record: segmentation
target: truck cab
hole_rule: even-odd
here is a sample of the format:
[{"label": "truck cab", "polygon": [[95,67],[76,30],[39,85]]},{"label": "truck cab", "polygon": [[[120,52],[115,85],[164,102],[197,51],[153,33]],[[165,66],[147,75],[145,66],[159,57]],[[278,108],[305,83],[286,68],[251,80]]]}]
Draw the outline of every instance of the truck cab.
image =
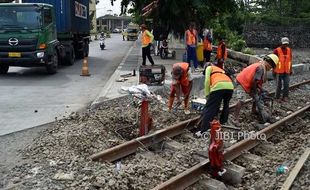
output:
[{"label": "truck cab", "polygon": [[4,74],[7,73],[10,66],[32,67],[41,66],[46,66],[47,72],[51,74],[56,73],[58,65],[60,51],[59,42],[57,39],[57,34],[55,20],[55,11],[52,5],[46,4],[8,4],[1,4],[0,7],[0,74]]},{"label": "truck cab", "polygon": [[63,1],[57,0],[23,0],[23,3],[8,3],[0,4],[0,74],[6,74],[10,66],[31,67],[38,67],[45,66],[48,74],[53,74],[57,72],[58,64],[74,65],[75,58],[83,58],[88,56],[89,52],[90,33],[89,10],[89,0],[67,0]]}]

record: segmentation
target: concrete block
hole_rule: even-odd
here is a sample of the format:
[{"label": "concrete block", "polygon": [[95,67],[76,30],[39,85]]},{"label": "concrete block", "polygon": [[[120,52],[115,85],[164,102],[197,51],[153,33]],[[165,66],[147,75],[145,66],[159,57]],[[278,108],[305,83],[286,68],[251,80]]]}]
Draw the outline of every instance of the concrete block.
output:
[{"label": "concrete block", "polygon": [[239,157],[242,159],[248,162],[249,162],[253,163],[258,162],[262,159],[261,157],[254,154],[248,153],[244,153],[246,154],[243,154]]},{"label": "concrete block", "polygon": [[167,140],[169,141],[165,141],[164,144],[164,148],[167,149],[174,151],[181,150],[183,146],[183,145],[173,140]]},{"label": "concrete block", "polygon": [[308,63],[303,64],[304,66],[304,70],[302,71],[307,72],[310,70],[310,64]]},{"label": "concrete block", "polygon": [[245,172],[245,168],[235,164],[231,164],[223,167],[226,169],[226,173],[223,176],[223,180],[228,183],[231,184],[240,184],[242,180],[242,178]]},{"label": "concrete block", "polygon": [[[309,66],[310,68],[309,64],[297,64],[293,65],[293,75],[294,75],[298,74],[297,75],[302,73],[310,71],[309,70]],[[270,80],[274,80],[274,77],[272,71],[268,71],[267,74],[267,79]]]},{"label": "concrete block", "polygon": [[303,73],[304,69],[304,64],[297,64],[293,65],[292,69],[293,67],[293,74],[298,74]]},{"label": "concrete block", "polygon": [[250,65],[251,64],[258,62],[262,60],[262,58],[255,56],[250,56],[249,61]]},{"label": "concrete block", "polygon": [[201,180],[200,179],[199,184],[202,188],[202,189],[213,190],[226,190],[228,189],[223,182],[219,181],[215,179],[210,178],[205,180]]}]

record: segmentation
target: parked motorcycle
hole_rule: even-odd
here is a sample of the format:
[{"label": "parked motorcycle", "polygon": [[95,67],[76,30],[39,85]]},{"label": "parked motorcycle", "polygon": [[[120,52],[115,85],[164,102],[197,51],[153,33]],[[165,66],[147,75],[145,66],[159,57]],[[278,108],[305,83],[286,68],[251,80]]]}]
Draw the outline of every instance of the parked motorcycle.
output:
[{"label": "parked motorcycle", "polygon": [[105,36],[100,36],[99,41],[100,47],[102,51],[105,47]]},{"label": "parked motorcycle", "polygon": [[163,40],[161,45],[160,48],[160,56],[162,59],[166,59],[170,57],[170,58],[175,59],[176,57],[176,52],[174,51],[169,50],[168,46],[168,42],[167,40]]}]

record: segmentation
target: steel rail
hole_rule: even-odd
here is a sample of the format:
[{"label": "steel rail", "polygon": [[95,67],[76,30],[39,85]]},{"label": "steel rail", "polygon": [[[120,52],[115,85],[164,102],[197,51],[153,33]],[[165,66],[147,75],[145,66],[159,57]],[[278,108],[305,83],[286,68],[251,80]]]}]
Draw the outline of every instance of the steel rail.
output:
[{"label": "steel rail", "polygon": [[[209,164],[209,160],[207,159],[198,164],[186,170],[180,174],[157,186],[152,190],[161,190],[180,189],[184,189],[189,186],[193,184],[199,180],[199,176],[203,174],[207,171]],[[260,144],[261,140],[258,138],[249,138],[241,141],[233,145],[225,150],[224,155],[224,160],[232,160],[236,158],[241,155],[243,151],[247,151]],[[262,134],[265,134],[267,138],[271,137],[273,132],[277,127],[281,126],[297,116],[305,112],[310,109],[310,105],[308,105],[303,108],[291,114],[275,123],[270,125],[262,130],[255,133],[254,136],[258,137]]]},{"label": "steel rail", "polygon": [[[131,140],[124,143],[102,151],[95,154],[90,157],[93,161],[107,161],[112,162],[116,160],[120,159],[131,154],[135,152],[141,147],[147,147],[153,144],[158,143],[162,141],[167,137],[173,137],[183,133],[184,130],[189,130],[193,129],[194,125],[200,120],[200,116],[196,117],[179,123],[166,128],[161,130],[156,131],[155,133],[136,138],[136,139]],[[309,80],[299,83],[295,84],[291,86],[290,85],[290,89],[298,87],[298,86],[310,83],[310,80]],[[252,99],[248,99],[243,103],[248,103],[252,101]],[[231,106],[230,104],[230,109],[234,108],[237,104],[232,104]],[[276,92],[271,92],[270,95],[274,94]]]}]

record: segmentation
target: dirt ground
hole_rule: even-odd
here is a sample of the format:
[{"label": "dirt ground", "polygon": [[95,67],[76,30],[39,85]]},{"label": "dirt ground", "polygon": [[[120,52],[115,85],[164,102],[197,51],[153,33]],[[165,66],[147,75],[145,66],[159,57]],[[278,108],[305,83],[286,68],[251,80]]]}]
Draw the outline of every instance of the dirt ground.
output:
[{"label": "dirt ground", "polygon": [[[51,124],[7,135],[0,137],[0,161],[0,189],[114,189],[148,189],[155,186],[160,182],[168,179],[186,169],[196,162],[196,160],[189,160],[190,155],[193,155],[196,150],[204,146],[202,142],[197,148],[194,140],[190,139],[185,140],[190,146],[185,146],[182,150],[156,155],[143,150],[141,154],[133,155],[119,163],[104,163],[92,162],[88,157],[97,152],[116,145],[133,138],[137,137],[138,131],[139,111],[138,107],[139,101],[127,96],[128,97],[116,99],[106,102],[98,110],[87,110],[81,113],[73,113],[69,118],[55,122]],[[154,124],[154,130],[163,128],[179,121],[185,120],[197,116],[198,112],[193,112],[189,115],[184,115],[182,110],[178,110],[178,114],[163,111],[165,105],[154,101],[150,106]],[[304,79],[309,79],[309,72],[303,75],[292,77],[291,83],[295,83]],[[309,93],[302,93],[297,91],[294,95],[304,97],[305,103],[309,98]],[[247,120],[248,109],[243,109],[243,118],[247,124],[254,121]],[[291,104],[285,106],[294,110],[300,102],[296,101]],[[308,56],[310,51],[301,51],[300,54],[304,60],[304,55]],[[272,80],[268,85],[270,91],[274,86]],[[167,101],[167,93],[161,93],[162,97]],[[286,114],[283,112],[276,113],[281,116]],[[122,170],[118,168],[120,163]],[[183,137],[180,141],[185,142]],[[165,161],[160,161],[164,157]],[[310,92],[309,88],[306,92]],[[253,129],[247,130],[255,130],[253,125]]]}]

